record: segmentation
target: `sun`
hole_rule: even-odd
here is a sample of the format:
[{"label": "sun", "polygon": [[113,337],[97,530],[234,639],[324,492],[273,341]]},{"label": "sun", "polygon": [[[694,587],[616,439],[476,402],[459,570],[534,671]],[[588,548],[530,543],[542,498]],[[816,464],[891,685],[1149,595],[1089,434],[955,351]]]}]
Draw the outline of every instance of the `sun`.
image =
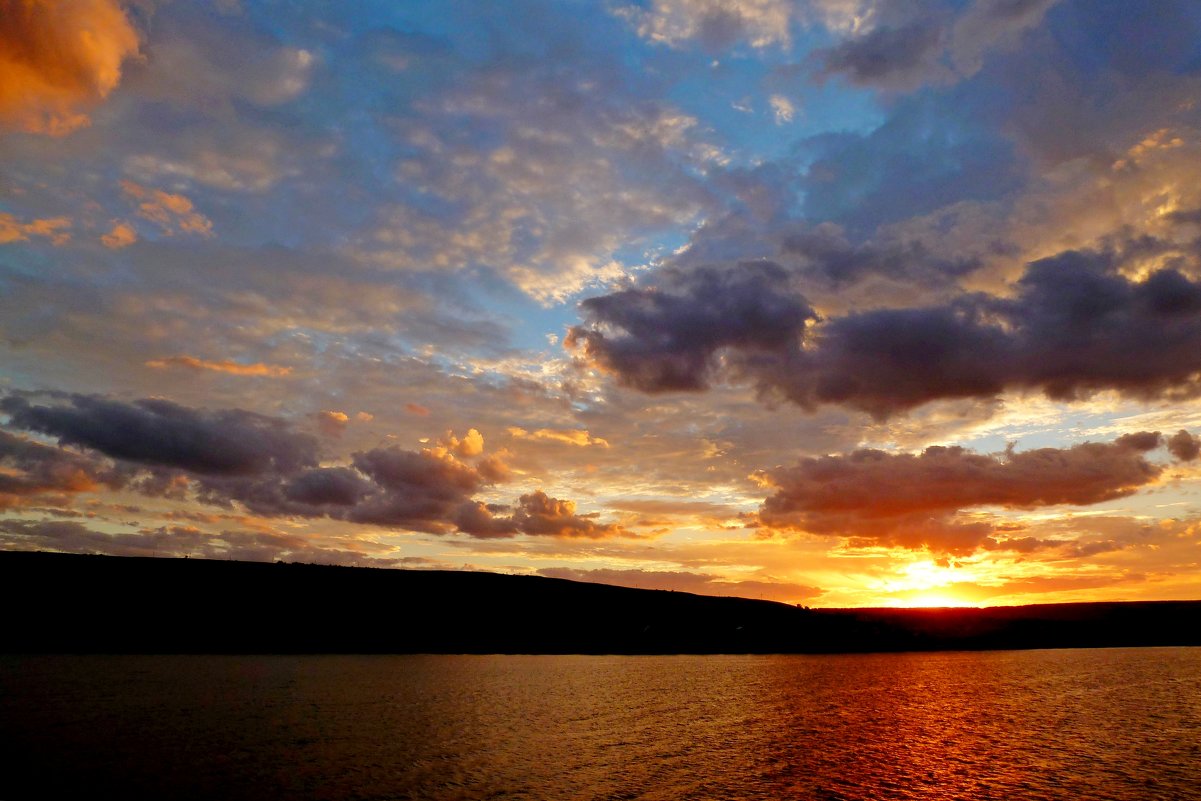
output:
[{"label": "sun", "polygon": [[896,578],[885,582],[882,588],[887,594],[886,605],[896,607],[973,607],[979,605],[972,601],[961,597],[954,587],[974,578],[972,571],[957,567],[953,568],[939,564],[931,560],[917,560],[904,565],[897,573]]}]

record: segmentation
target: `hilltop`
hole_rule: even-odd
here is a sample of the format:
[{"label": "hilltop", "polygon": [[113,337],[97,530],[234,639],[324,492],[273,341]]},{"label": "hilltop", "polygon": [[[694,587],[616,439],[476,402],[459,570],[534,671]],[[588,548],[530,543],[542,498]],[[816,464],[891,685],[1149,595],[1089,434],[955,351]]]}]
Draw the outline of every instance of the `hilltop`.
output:
[{"label": "hilltop", "polygon": [[1057,604],[977,609],[805,609],[768,601],[627,588],[550,578],[460,571],[402,570],[318,565],[14,552],[0,552],[0,599],[7,616],[2,652],[188,653],[789,653],[1172,645],[1201,645],[1201,601]]}]

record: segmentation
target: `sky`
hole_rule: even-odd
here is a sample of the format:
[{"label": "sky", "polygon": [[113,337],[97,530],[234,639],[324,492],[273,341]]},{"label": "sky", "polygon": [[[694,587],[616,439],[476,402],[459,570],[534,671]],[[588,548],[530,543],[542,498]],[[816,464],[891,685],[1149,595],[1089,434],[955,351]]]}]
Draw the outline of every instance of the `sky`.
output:
[{"label": "sky", "polygon": [[424,0],[323,3],[300,0],[0,0],[0,549],[498,571],[833,607],[1201,598],[1201,4],[1188,0]]}]

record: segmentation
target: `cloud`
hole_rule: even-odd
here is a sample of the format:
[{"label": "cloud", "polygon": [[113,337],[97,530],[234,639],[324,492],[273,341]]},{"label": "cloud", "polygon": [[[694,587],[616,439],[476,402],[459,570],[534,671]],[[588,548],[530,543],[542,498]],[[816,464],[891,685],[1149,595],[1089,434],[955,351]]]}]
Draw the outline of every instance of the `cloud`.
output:
[{"label": "cloud", "polygon": [[346,519],[356,522],[399,527],[434,533],[446,533],[453,530],[451,523],[458,508],[471,501],[473,495],[488,482],[476,469],[458,461],[451,456],[428,449],[420,452],[409,451],[394,446],[357,453],[352,458],[353,467],[376,484],[375,491],[347,512]]},{"label": "cloud", "polygon": [[878,6],[870,26],[862,26],[837,44],[816,51],[810,56],[820,75],[843,74],[853,84],[893,90],[909,91],[926,84],[951,83],[978,73],[990,52],[1014,49],[1025,32],[1041,24],[1046,13],[1059,0],[978,0],[956,15],[940,3],[913,4],[897,3]]},{"label": "cloud", "polygon": [[768,99],[778,126],[792,122],[796,113],[796,108],[790,99],[782,95],[773,95]]},{"label": "cloud", "polygon": [[474,500],[461,503],[454,513],[454,525],[461,531],[473,537],[481,539],[510,538],[517,535],[518,527],[512,517],[503,516],[502,513],[510,510],[508,506],[496,504],[487,504]]},{"label": "cloud", "polygon": [[184,355],[146,361],[145,366],[156,369],[182,368],[199,371],[211,371],[240,376],[269,377],[280,377],[288,375],[293,371],[291,367],[257,363],[246,364],[229,360],[206,360]]},{"label": "cloud", "polygon": [[291,472],[249,477],[196,477],[195,484],[197,498],[200,502],[229,508],[235,500],[253,514],[267,518],[286,517],[325,517],[345,519],[352,514],[356,507],[374,493],[379,494],[379,488],[355,469],[341,466],[327,467],[310,467]]},{"label": "cloud", "polygon": [[114,221],[112,229],[108,233],[101,236],[101,241],[104,246],[111,249],[120,249],[128,246],[134,243],[138,240],[137,232],[133,226],[127,222],[121,221]]},{"label": "cloud", "polygon": [[1201,440],[1185,430],[1181,430],[1167,440],[1168,451],[1178,460],[1188,462],[1196,460],[1201,453]]},{"label": "cloud", "polygon": [[[284,421],[237,409],[202,411],[154,398],[127,403],[91,396],[54,393],[49,403],[35,404],[26,395],[12,394],[0,400],[0,410],[9,416],[8,426],[59,438],[57,449],[0,431],[0,464],[11,469],[0,473],[0,497],[15,498],[54,490],[81,492],[105,483],[149,495],[182,499],[190,488],[199,502],[229,507],[235,503],[262,517],[324,517],[356,523],[441,534],[458,531],[477,537],[514,536],[599,538],[626,534],[618,525],[598,523],[592,515],[577,515],[574,502],[549,497],[540,490],[521,496],[514,507],[484,505],[472,497],[484,487],[507,479],[510,472],[498,455],[478,459],[474,465],[458,458],[481,456],[483,437],[473,428],[461,440],[448,433],[447,444],[412,452],[393,445],[353,453],[348,464],[318,465],[317,441]],[[85,457],[60,446],[87,448],[115,461],[117,465],[101,469]]]},{"label": "cloud", "polygon": [[631,535],[618,525],[597,523],[593,515],[578,515],[574,501],[552,498],[540,489],[532,493],[521,495],[510,516],[498,516],[500,512],[511,511],[508,507],[476,503],[464,504],[458,511],[455,522],[462,531],[481,538],[510,537],[519,533],[531,536],[544,536],[566,539],[598,539]]},{"label": "cloud", "polygon": [[344,412],[333,410],[322,410],[315,415],[318,428],[323,435],[334,437],[338,437],[344,432],[349,424],[350,417]]},{"label": "cloud", "polygon": [[9,425],[57,438],[59,443],[92,449],[110,457],[135,463],[181,469],[201,475],[222,476],[245,476],[276,472],[289,472],[317,463],[316,441],[312,437],[295,432],[278,420],[242,410],[200,411],[159,399],[145,399],[128,404],[87,395],[61,395],[48,405],[31,404],[24,395],[10,395],[0,401],[0,410],[9,415]]},{"label": "cloud", "polygon": [[755,477],[774,492],[761,505],[759,520],[769,527],[845,537],[856,543],[890,545],[962,554],[997,543],[989,540],[995,528],[987,522],[958,516],[958,512],[983,507],[1026,509],[1060,505],[1086,506],[1128,496],[1157,479],[1163,470],[1144,456],[1163,442],[1159,433],[1140,432],[1105,443],[1085,443],[1065,448],[1042,448],[1019,452],[1011,448],[1001,454],[979,454],[960,447],[931,446],[918,454],[894,453],[865,448],[848,454],[806,458],[792,467],[760,472]]},{"label": "cloud", "polygon": [[989,50],[1014,48],[1024,32],[1041,24],[1045,15],[1060,0],[978,0],[958,17],[951,28],[950,55],[957,71],[962,75],[972,75],[981,69],[986,54]]},{"label": "cloud", "polygon": [[820,65],[820,73],[824,75],[843,74],[854,84],[878,86],[895,89],[911,89],[926,82],[946,80],[946,71],[939,60],[945,45],[945,30],[937,20],[921,19],[896,27],[880,27],[862,36],[849,39],[829,49],[815,53],[814,58]]},{"label": "cloud", "polygon": [[654,284],[584,301],[580,306],[590,324],[572,328],[564,343],[590,365],[615,376],[621,384],[649,392],[705,389],[718,379],[749,380],[765,395],[785,398],[808,410],[823,404],[841,404],[882,418],[940,399],[994,397],[1006,390],[1037,390],[1055,400],[1079,400],[1106,388],[1142,399],[1192,393],[1201,389],[1201,285],[1171,267],[1155,271],[1138,281],[1118,272],[1119,254],[1112,252],[1067,252],[1031,264],[1008,298],[967,294],[941,305],[912,308],[879,308],[820,321],[783,268],[762,264],[665,271]]},{"label": "cloud", "polygon": [[222,24],[200,9],[188,8],[162,16],[145,53],[151,68],[137,75],[137,91],[152,101],[169,103],[178,107],[223,108],[233,99],[255,106],[273,108],[295,100],[309,88],[319,58],[309,49],[281,45],[277,39],[261,30],[255,31],[244,25]]},{"label": "cloud", "polygon": [[595,539],[623,534],[621,527],[611,524],[599,524],[592,517],[577,515],[575,502],[567,500],[561,500],[548,496],[541,489],[532,493],[520,496],[514,515],[514,519],[519,530],[531,536],[551,536],[563,538],[584,538]]},{"label": "cloud", "polygon": [[132,181],[125,180],[121,182],[122,191],[131,199],[136,202],[138,215],[159,225],[163,232],[169,235],[177,232],[208,236],[212,236],[212,222],[202,214],[196,211],[191,200],[180,194],[174,194],[142,186]]},{"label": "cloud", "polygon": [[0,0],[0,124],[23,131],[61,136],[90,124],[85,110],[106,97],[120,82],[123,62],[138,54],[139,37],[117,0]]},{"label": "cloud", "polygon": [[79,453],[49,446],[0,430],[0,509],[24,506],[45,495],[72,494],[97,490],[103,487],[116,488],[123,484],[123,478],[111,467]]},{"label": "cloud", "polygon": [[[696,219],[712,200],[700,176],[721,154],[694,117],[649,90],[633,65],[619,56],[606,37],[623,34],[622,26],[598,7],[582,17],[554,17],[555,24],[542,26],[538,49],[572,54],[569,58],[530,58],[526,37],[494,39],[495,56],[489,60],[448,58],[451,43],[426,37],[394,37],[388,46],[390,63],[403,63],[406,87],[429,86],[430,93],[409,101],[395,125],[406,155],[396,165],[394,177],[402,186],[420,186],[428,202],[400,202],[380,209],[378,229],[355,250],[365,261],[392,269],[455,271],[485,269],[506,279],[538,302],[550,306],[588,286],[618,279],[626,272],[624,250],[655,245],[659,234]],[[538,2],[528,9],[531,16],[546,15],[551,7]],[[480,7],[485,18],[499,13]],[[498,16],[495,29],[507,28]]]},{"label": "cloud", "polygon": [[439,441],[442,446],[456,455],[464,457],[472,457],[481,454],[484,449],[484,440],[482,435],[476,428],[470,428],[461,440],[448,430]]},{"label": "cloud", "polygon": [[370,483],[363,480],[362,476],[355,471],[344,467],[327,467],[307,470],[290,479],[284,486],[284,494],[288,500],[308,506],[332,506],[351,507],[372,490]]},{"label": "cloud", "polygon": [[792,226],[776,233],[779,243],[778,257],[803,276],[808,286],[828,285],[832,289],[844,291],[866,281],[889,281],[926,288],[945,287],[949,282],[972,273],[981,266],[978,259],[970,256],[943,257],[919,240],[884,235],[875,240],[854,243],[841,226],[831,223],[809,226]]},{"label": "cloud", "polygon": [[788,0],[656,0],[645,10],[635,6],[617,7],[618,14],[631,22],[641,37],[676,47],[695,39],[710,50],[725,48],[744,39],[753,47],[788,46],[791,41],[790,25],[793,14],[793,3]]},{"label": "cloud", "polygon": [[631,512],[638,514],[674,518],[682,517],[718,521],[725,521],[739,518],[742,514],[737,507],[721,503],[687,500],[637,499],[622,498],[612,501],[609,505],[612,509]]},{"label": "cloud", "polygon": [[777,48],[786,49],[792,46],[794,27],[820,25],[839,37],[871,32],[881,17],[887,18],[892,5],[905,7],[911,4],[891,4],[877,0],[655,0],[648,4],[614,6],[614,13],[629,22],[643,38],[677,48],[696,42],[709,51],[726,49],[744,42],[757,49]]},{"label": "cloud", "polygon": [[615,375],[622,384],[650,392],[705,389],[719,367],[718,355],[729,349],[768,355],[798,347],[807,326],[818,315],[796,291],[790,275],[776,264],[755,261],[729,269],[704,267],[692,270],[660,269],[653,286],[621,290],[613,294],[584,300],[579,306],[592,325],[571,327],[564,345],[604,372]]},{"label": "cloud", "polygon": [[52,244],[61,246],[70,241],[72,222],[69,217],[60,217],[36,219],[29,222],[22,222],[12,214],[0,212],[0,244],[28,241],[33,236],[43,237],[50,240]]},{"label": "cloud", "polygon": [[457,460],[442,449],[411,451],[392,446],[353,453],[349,464],[312,467],[248,477],[196,476],[197,497],[201,502],[224,506],[237,502],[253,514],[268,518],[287,517],[325,518],[402,530],[448,535],[458,529],[455,523],[459,508],[473,502],[472,495],[493,481],[483,470]]},{"label": "cloud", "polygon": [[287,148],[276,135],[252,131],[224,131],[221,135],[168,143],[181,151],[173,156],[145,154],[130,155],[123,164],[126,172],[142,181],[151,182],[165,180],[175,183],[187,181],[220,190],[255,193],[267,192],[283,179],[300,175],[300,169],[287,163],[290,157],[295,160],[297,154],[287,152]]},{"label": "cloud", "polygon": [[552,429],[544,428],[531,431],[518,427],[511,427],[506,430],[510,435],[517,439],[538,440],[555,442],[580,447],[593,447],[608,448],[609,444],[605,439],[593,436],[585,429]]}]

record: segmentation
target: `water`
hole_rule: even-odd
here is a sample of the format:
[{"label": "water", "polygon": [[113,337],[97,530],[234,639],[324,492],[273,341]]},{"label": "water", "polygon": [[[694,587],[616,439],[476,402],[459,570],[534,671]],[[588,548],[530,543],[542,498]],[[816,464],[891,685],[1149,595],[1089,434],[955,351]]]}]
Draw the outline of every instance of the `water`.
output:
[{"label": "water", "polygon": [[10,801],[61,796],[184,799],[1184,799],[1201,799],[1201,648],[1166,648],[837,656],[170,656],[0,657],[0,798]]}]

